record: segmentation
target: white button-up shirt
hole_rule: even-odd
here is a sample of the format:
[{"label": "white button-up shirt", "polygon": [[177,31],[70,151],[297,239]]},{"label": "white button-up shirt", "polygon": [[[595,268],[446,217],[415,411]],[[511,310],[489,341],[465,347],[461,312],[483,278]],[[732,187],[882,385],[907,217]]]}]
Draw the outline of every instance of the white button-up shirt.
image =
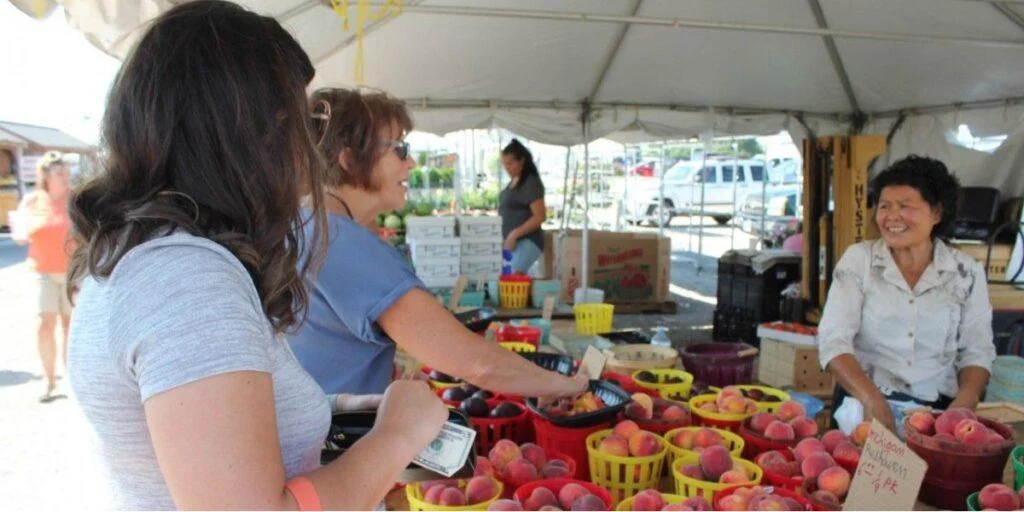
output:
[{"label": "white button-up shirt", "polygon": [[939,394],[954,398],[958,391],[958,372],[966,366],[978,366],[990,371],[995,355],[992,326],[992,312],[983,265],[936,239],[932,261],[913,290],[909,287],[883,240],[859,242],[849,247],[836,266],[818,333],[819,358],[823,369],[833,359],[842,354],[853,354],[866,373],[877,386],[904,393],[924,401],[936,400]]}]

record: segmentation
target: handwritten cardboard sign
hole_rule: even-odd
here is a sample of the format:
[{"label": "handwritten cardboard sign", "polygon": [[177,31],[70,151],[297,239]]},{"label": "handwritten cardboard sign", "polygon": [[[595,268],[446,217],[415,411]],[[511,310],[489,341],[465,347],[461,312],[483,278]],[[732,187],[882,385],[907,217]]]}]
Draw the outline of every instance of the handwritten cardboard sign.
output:
[{"label": "handwritten cardboard sign", "polygon": [[873,420],[869,435],[861,454],[860,461],[854,475],[844,506],[844,510],[912,510],[914,506],[927,469],[927,463],[922,459],[897,437],[876,420]]},{"label": "handwritten cardboard sign", "polygon": [[579,372],[591,380],[599,379],[606,363],[606,356],[599,350],[592,346],[588,346],[580,364]]}]

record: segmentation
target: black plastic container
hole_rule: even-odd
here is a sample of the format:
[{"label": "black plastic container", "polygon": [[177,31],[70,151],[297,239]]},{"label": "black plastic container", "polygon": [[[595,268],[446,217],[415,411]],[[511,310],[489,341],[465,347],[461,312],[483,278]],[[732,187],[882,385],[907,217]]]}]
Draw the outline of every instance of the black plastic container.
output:
[{"label": "black plastic container", "polygon": [[470,330],[477,333],[481,333],[486,331],[496,315],[495,309],[487,308],[480,308],[454,314],[454,316]]},{"label": "black plastic container", "polygon": [[604,402],[605,407],[596,411],[568,416],[552,416],[538,407],[536,398],[527,398],[525,402],[528,408],[539,417],[561,427],[586,427],[611,422],[631,400],[629,395],[622,388],[608,381],[590,380],[589,390]]},{"label": "black plastic container", "polygon": [[545,369],[559,373],[563,375],[570,376],[574,375],[576,369],[574,359],[566,355],[536,352],[528,352],[519,354],[537,365]]}]

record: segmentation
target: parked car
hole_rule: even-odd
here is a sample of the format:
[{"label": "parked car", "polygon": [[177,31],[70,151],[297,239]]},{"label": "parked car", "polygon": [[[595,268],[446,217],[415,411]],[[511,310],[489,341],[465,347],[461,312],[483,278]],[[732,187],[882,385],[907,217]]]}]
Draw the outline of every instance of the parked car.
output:
[{"label": "parked car", "polygon": [[769,239],[773,233],[783,230],[791,221],[801,221],[803,217],[801,195],[803,190],[798,186],[784,186],[767,189],[763,195],[759,192],[755,192],[748,195],[737,216],[741,230],[763,240]]},{"label": "parked car", "polygon": [[[750,193],[761,191],[762,185],[772,188],[776,186],[765,182],[768,177],[765,163],[760,160],[735,160],[730,157],[705,161],[681,161],[666,171],[661,180],[645,180],[634,190],[630,190],[624,203],[623,214],[626,220],[631,223],[648,222],[668,226],[674,216],[703,214],[711,217],[720,225],[726,225],[735,214],[737,205]],[[663,208],[659,208],[659,187],[664,186]]]},{"label": "parked car", "polygon": [[630,174],[635,176],[646,177],[655,177],[656,161],[654,160],[649,160],[639,164],[631,169]]}]

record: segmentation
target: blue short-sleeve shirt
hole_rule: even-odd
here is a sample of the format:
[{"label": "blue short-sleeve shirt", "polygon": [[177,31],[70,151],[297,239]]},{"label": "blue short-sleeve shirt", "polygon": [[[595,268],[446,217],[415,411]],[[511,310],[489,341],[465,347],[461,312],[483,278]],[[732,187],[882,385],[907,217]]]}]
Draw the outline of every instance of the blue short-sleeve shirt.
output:
[{"label": "blue short-sleeve shirt", "polygon": [[289,340],[296,357],[327,393],[382,393],[391,380],[396,346],[377,324],[378,318],[400,298],[415,288],[425,288],[399,251],[370,231],[344,216],[329,215],[330,245],[323,265],[318,275],[310,276],[308,284],[310,299],[308,319]]}]

